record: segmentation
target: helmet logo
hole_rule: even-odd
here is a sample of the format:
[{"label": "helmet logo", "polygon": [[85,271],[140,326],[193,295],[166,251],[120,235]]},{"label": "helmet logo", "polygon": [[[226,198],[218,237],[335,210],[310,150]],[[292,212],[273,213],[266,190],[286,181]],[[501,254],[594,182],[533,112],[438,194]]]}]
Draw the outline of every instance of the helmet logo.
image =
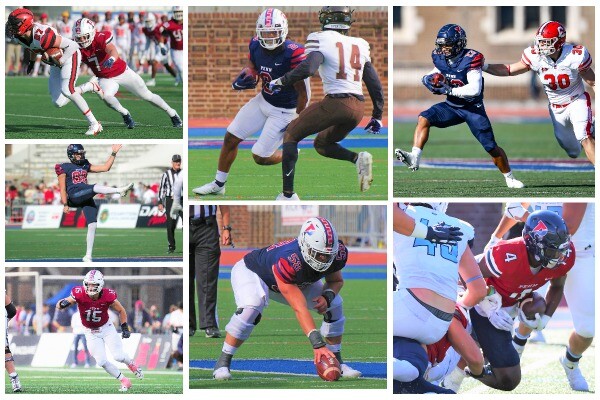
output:
[{"label": "helmet logo", "polygon": [[333,242],[333,230],[328,220],[323,218],[319,217],[319,219],[323,225],[325,230],[326,236],[326,246],[328,249],[333,247],[334,243]]},{"label": "helmet logo", "polygon": [[543,221],[540,220],[536,226],[531,230],[534,232],[538,232],[541,236],[545,236],[547,234],[548,230],[547,226],[545,225]]},{"label": "helmet logo", "polygon": [[306,228],[305,233],[308,234],[309,236],[311,235],[316,231],[316,227],[312,223]]}]

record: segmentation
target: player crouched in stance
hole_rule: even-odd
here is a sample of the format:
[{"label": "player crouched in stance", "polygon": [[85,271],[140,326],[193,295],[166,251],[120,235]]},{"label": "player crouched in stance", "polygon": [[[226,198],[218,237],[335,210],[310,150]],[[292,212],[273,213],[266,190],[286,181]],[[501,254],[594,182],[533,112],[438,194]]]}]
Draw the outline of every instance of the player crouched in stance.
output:
[{"label": "player crouched in stance", "polygon": [[298,159],[298,143],[303,139],[315,133],[314,147],[319,154],[326,157],[350,162],[356,165],[360,191],[369,190],[373,179],[372,172],[372,155],[366,151],[358,153],[348,150],[339,144],[362,120],[365,106],[362,85],[364,81],[373,102],[372,118],[365,128],[367,132],[375,134],[380,132],[384,101],[383,90],[377,73],[371,62],[369,44],[362,38],[348,36],[353,20],[353,10],[348,6],[324,6],[319,13],[319,20],[323,31],[310,33],[307,38],[306,49],[307,58],[296,69],[269,83],[269,89],[274,91],[282,90],[298,81],[314,75],[318,69],[322,82],[326,98],[307,107],[287,128],[284,135],[282,169],[283,191],[277,196],[277,200],[299,200],[294,190],[295,165]]},{"label": "player crouched in stance", "polygon": [[[58,34],[55,29],[50,26],[34,22],[34,17],[31,11],[25,8],[18,8],[11,12],[6,23],[5,30],[7,38],[36,54],[43,54],[43,61],[51,65],[48,85],[53,104],[58,107],[62,107],[72,101],[87,119],[90,125],[85,135],[96,135],[103,130],[102,126],[95,118],[82,94],[91,91],[95,92],[102,98],[102,90],[95,82],[88,82],[80,86],[75,86],[79,72],[81,61],[81,54],[77,45],[74,41]],[[62,50],[62,57],[59,52],[56,58],[48,57],[46,52],[55,48]],[[32,72],[35,64],[35,56],[28,61],[27,75]]]},{"label": "player crouched in stance", "polygon": [[[415,220],[440,230],[437,225],[458,227],[464,236],[446,238],[434,236],[427,238],[402,235],[394,231],[394,264],[397,270],[398,288],[394,293],[393,350],[393,393],[454,393],[454,391],[437,386],[427,381],[424,376],[428,366],[428,354],[424,347],[440,341],[448,334],[457,332],[454,328],[449,332],[455,314],[458,294],[457,283],[460,277],[465,283],[466,289],[459,301],[462,308],[469,308],[480,302],[486,296],[486,286],[468,243],[474,239],[474,229],[470,224],[445,214],[448,203],[414,203],[408,206],[401,204],[406,214]],[[482,373],[483,361],[473,357],[474,374]]]},{"label": "player crouched in stance", "polygon": [[98,207],[93,198],[97,194],[108,194],[119,193],[123,198],[133,187],[134,183],[121,187],[115,188],[96,184],[92,185],[87,183],[87,176],[88,172],[97,173],[109,171],[114,163],[116,156],[122,145],[113,145],[111,154],[106,162],[102,165],[92,165],[85,157],[86,153],[84,147],[80,144],[72,144],[67,147],[67,153],[70,163],[61,163],[55,165],[55,169],[58,179],[61,197],[61,201],[64,206],[64,213],[67,214],[71,207],[82,208],[86,220],[87,228],[87,251],[82,261],[87,262],[91,262],[97,222]]},{"label": "player crouched in stance", "polygon": [[[477,306],[469,311],[473,328],[484,356],[489,364],[483,377],[472,376],[486,385],[499,390],[510,391],[517,387],[521,379],[521,373],[519,353],[513,345],[511,333],[515,317],[532,329],[543,330],[553,315],[561,300],[567,275],[573,266],[575,259],[575,248],[570,239],[567,226],[562,218],[554,212],[544,210],[531,213],[525,222],[522,237],[500,242],[488,249],[479,262],[481,271],[489,286],[493,286],[497,292],[499,307],[488,309]],[[549,281],[550,285],[545,298],[545,308],[533,316],[526,316],[520,307],[524,302],[531,301],[533,292]],[[465,375],[464,371],[454,371],[448,385],[458,389]]]},{"label": "player crouched in stance", "polygon": [[232,84],[232,88],[237,91],[253,89],[257,86],[258,80],[262,78],[262,90],[239,110],[234,119],[228,127],[221,148],[215,180],[204,185],[193,189],[193,193],[200,195],[224,195],[225,185],[232,165],[236,157],[239,144],[252,135],[260,131],[260,136],[252,148],[252,155],[255,162],[260,165],[273,165],[282,162],[282,153],[279,149],[283,140],[283,132],[290,123],[307,106],[310,89],[308,81],[300,80],[291,87],[277,92],[270,90],[268,86],[269,81],[280,77],[297,67],[305,58],[304,46],[286,38],[288,33],[288,22],[284,13],[277,9],[268,8],[259,15],[256,24],[256,36],[249,42],[249,52],[247,65]]},{"label": "player crouched in stance", "polygon": [[[129,338],[131,333],[127,324],[127,315],[125,309],[117,299],[116,291],[104,287],[104,276],[99,270],[90,270],[83,279],[83,286],[77,286],[72,289],[70,296],[61,300],[55,305],[58,310],[69,307],[76,302],[84,328],[89,351],[98,365],[105,369],[109,374],[121,382],[120,391],[124,392],[131,388],[131,381],[120,372],[118,368],[107,360],[106,351],[107,346],[115,360],[126,364],[131,372],[139,379],[143,379],[144,375],[142,371],[124,351],[121,338],[125,339]],[[114,326],[110,321],[108,311],[109,307],[118,313],[122,331],[120,338]]]},{"label": "player crouched in stance", "polygon": [[566,44],[566,31],[563,25],[555,21],[548,21],[541,25],[536,34],[534,45],[524,50],[520,61],[513,64],[494,64],[484,65],[484,71],[492,75],[503,76],[512,76],[519,75],[531,70],[537,74],[549,100],[549,111],[553,126],[555,136],[559,144],[571,158],[577,158],[581,152],[582,146],[589,161],[595,165],[595,139],[591,96],[585,91],[583,80],[594,90],[595,84],[595,74],[592,68],[592,58],[589,52],[584,46],[572,44]]},{"label": "player crouched in stance", "polygon": [[113,35],[108,31],[96,32],[94,22],[86,18],[81,18],[74,23],[73,37],[81,49],[82,60],[99,79],[98,83],[104,94],[103,99],[106,104],[121,114],[124,122],[128,129],[134,129],[135,123],[129,111],[121,105],[116,96],[120,84],[135,95],[147,101],[166,112],[170,118],[173,126],[178,128],[182,126],[182,121],[176,111],[172,108],[159,96],[149,90],[141,77],[127,66],[126,62],[119,57],[118,50],[113,42]]},{"label": "player crouched in stance", "polygon": [[[482,68],[484,64],[484,56],[476,50],[466,48],[467,41],[466,32],[457,24],[446,24],[439,30],[432,55],[434,69],[422,79],[423,84],[435,95],[446,95],[446,101],[438,103],[419,114],[418,120],[414,135],[412,152],[408,152],[401,149],[394,150],[396,157],[414,171],[418,170],[422,151],[429,137],[430,127],[445,128],[466,122],[472,133],[492,158],[495,165],[505,177],[506,185],[510,188],[524,188],[523,183],[514,178],[505,152],[495,141],[493,130],[483,103],[484,81],[482,77]],[[444,77],[437,82],[433,79],[436,74],[440,74]]]},{"label": "player crouched in stance", "polygon": [[17,311],[9,296],[5,293],[5,311],[6,315],[5,320],[5,368],[9,376],[12,386],[13,392],[21,392],[22,390],[21,384],[17,373],[15,368],[13,355],[9,347],[8,334],[8,322],[16,315]]},{"label": "player crouched in stance", "polygon": [[[287,240],[249,253],[233,267],[231,274],[231,283],[233,288],[237,309],[226,327],[227,333],[221,355],[214,368],[213,377],[220,380],[231,378],[230,367],[232,358],[241,345],[248,339],[255,326],[260,322],[264,308],[268,306],[270,300],[289,305],[294,311],[300,326],[313,347],[315,364],[324,356],[337,358],[341,366],[342,377],[360,377],[362,373],[343,363],[341,352],[342,335],[344,331],[345,318],[342,305],[342,299],[339,293],[344,283],[341,271],[348,259],[348,251],[343,242],[339,240],[335,229],[328,219],[320,217],[308,219],[301,228],[298,238]],[[316,328],[310,309],[314,310],[324,317],[320,330]]]}]

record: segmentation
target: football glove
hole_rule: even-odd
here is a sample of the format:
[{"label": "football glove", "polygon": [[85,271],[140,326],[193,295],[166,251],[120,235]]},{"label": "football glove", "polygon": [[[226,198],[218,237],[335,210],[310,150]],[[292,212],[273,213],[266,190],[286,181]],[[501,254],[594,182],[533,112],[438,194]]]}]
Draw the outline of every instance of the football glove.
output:
[{"label": "football glove", "polygon": [[531,329],[538,331],[540,331],[544,329],[551,318],[550,316],[546,315],[541,315],[538,313],[535,314],[535,319],[531,320],[532,319],[527,319],[520,307],[518,311],[518,316],[520,321]]},{"label": "football glove", "polygon": [[58,302],[59,309],[63,309],[68,307],[72,304],[66,299],[63,299]]},{"label": "football glove", "polygon": [[115,59],[114,57],[111,57],[105,61],[104,62],[102,65],[103,68],[108,69],[112,67],[114,65]]},{"label": "football glove", "polygon": [[452,88],[447,84],[445,82],[441,83],[440,82],[440,87],[438,87],[434,86],[432,80],[431,81],[432,75],[426,75],[422,77],[422,82],[428,90],[430,90],[433,94],[440,95],[444,94],[447,95],[449,94]]},{"label": "football glove", "polygon": [[278,79],[273,80],[268,83],[268,87],[270,91],[271,91],[275,94],[280,92],[283,88],[284,86],[281,78],[276,78]]},{"label": "football glove", "polygon": [[131,333],[128,326],[126,322],[122,324],[121,323],[122,334],[122,338],[126,338],[125,339],[130,337]]},{"label": "football glove", "polygon": [[26,74],[29,75],[31,74],[34,68],[35,62],[36,61],[29,61],[28,65],[27,66]]},{"label": "football glove", "polygon": [[242,71],[234,81],[232,84],[232,88],[235,90],[241,90],[254,89],[256,86],[258,81],[256,77],[248,73],[247,69],[243,69]]},{"label": "football glove", "polygon": [[375,118],[371,118],[369,122],[365,127],[365,131],[368,133],[375,134],[379,134],[382,126],[382,121]]},{"label": "football glove", "polygon": [[511,331],[513,326],[513,319],[504,309],[500,309],[491,313],[489,317],[488,317],[490,322],[495,328],[500,330]]},{"label": "football glove", "polygon": [[450,226],[442,223],[443,224],[438,224],[432,227],[428,226],[427,229],[427,234],[425,239],[433,243],[446,244],[455,245],[457,242],[462,240],[461,236],[463,235],[459,227]]},{"label": "football glove", "polygon": [[493,293],[487,296],[479,303],[475,307],[479,313],[484,315],[489,318],[495,312],[501,309],[502,303],[502,299],[499,293],[494,290],[493,289]]},{"label": "football glove", "polygon": [[161,55],[165,56],[166,54],[167,56],[167,47],[163,44],[159,46],[160,48]]}]

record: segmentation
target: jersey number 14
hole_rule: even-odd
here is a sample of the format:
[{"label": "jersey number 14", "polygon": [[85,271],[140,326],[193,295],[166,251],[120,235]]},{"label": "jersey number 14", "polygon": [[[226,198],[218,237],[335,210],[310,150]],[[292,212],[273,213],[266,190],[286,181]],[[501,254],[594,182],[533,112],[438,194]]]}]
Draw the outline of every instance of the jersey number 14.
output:
[{"label": "jersey number 14", "polygon": [[[349,61],[351,68],[355,70],[354,81],[360,81],[360,71],[362,70],[362,66],[360,62],[360,50],[358,45],[353,44],[351,50]],[[337,41],[336,46],[338,48],[339,62],[339,70],[336,74],[336,79],[347,80],[347,75],[345,71],[345,57],[343,43]]]}]

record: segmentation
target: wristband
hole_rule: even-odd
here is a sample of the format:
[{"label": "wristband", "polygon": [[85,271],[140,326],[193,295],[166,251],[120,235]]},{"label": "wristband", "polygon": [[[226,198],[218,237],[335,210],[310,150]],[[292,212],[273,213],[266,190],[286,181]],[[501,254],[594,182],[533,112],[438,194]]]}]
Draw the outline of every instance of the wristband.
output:
[{"label": "wristband", "polygon": [[121,328],[122,330],[126,330],[129,331],[129,328],[127,322],[121,324]]},{"label": "wristband", "polygon": [[118,152],[113,152],[112,151],[111,156],[116,157],[117,153]]},{"label": "wristband", "polygon": [[326,344],[322,336],[318,330],[314,329],[313,330],[309,332],[308,337],[314,350],[315,349],[321,348],[326,346]]},{"label": "wristband", "polygon": [[325,298],[327,304],[327,308],[329,308],[336,295],[334,291],[331,289],[327,289],[323,291],[321,295]]},{"label": "wristband", "polygon": [[231,232],[232,231],[232,227],[229,225],[224,226],[222,228],[223,230],[227,230]]},{"label": "wristband", "polygon": [[62,299],[59,303],[59,308],[62,309],[66,308],[66,307],[70,306],[70,302],[66,299]]},{"label": "wristband", "polygon": [[416,221],[415,222],[415,226],[413,232],[409,235],[413,237],[425,239],[427,235],[428,229],[428,227],[424,224],[420,222]]}]

